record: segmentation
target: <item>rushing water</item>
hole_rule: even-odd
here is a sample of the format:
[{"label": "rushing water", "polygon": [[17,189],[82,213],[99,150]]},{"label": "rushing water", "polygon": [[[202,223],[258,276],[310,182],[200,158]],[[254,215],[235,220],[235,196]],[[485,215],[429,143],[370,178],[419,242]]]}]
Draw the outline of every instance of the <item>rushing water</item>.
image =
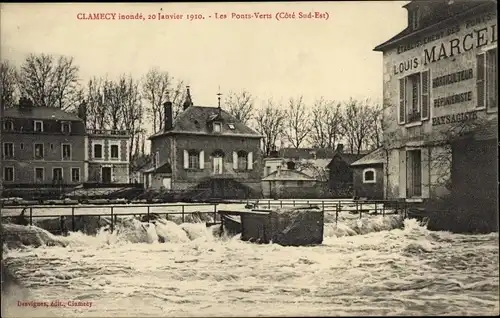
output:
[{"label": "rushing water", "polygon": [[[70,316],[240,316],[285,315],[289,316],[348,315],[499,315],[499,249],[498,234],[480,235],[460,235],[443,232],[430,232],[413,220],[404,220],[404,229],[398,216],[378,216],[366,221],[340,222],[338,226],[331,223],[325,224],[325,239],[323,245],[312,247],[285,247],[274,244],[259,245],[240,241],[238,237],[214,237],[214,228],[206,228],[204,223],[178,225],[167,220],[147,227],[134,219],[113,234],[102,231],[94,238],[76,232],[63,239],[70,244],[66,247],[44,247],[5,251],[4,262],[12,274],[19,279],[23,287],[11,289],[2,299],[3,317]],[[166,238],[167,243],[158,243],[159,236]],[[42,307],[41,302],[53,303],[51,307]],[[39,302],[37,307],[22,302]]]}]

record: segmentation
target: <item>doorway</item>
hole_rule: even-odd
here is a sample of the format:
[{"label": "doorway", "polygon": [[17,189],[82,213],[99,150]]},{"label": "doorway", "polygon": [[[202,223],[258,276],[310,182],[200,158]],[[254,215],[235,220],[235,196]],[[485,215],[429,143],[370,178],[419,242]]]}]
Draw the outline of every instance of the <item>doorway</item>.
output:
[{"label": "doorway", "polygon": [[110,167],[102,167],[101,174],[102,183],[106,184],[112,182],[112,168]]},{"label": "doorway", "polygon": [[421,197],[422,193],[422,170],[421,153],[421,149],[417,150],[406,151],[406,175],[407,183],[406,181],[407,189],[407,198],[417,197]]}]

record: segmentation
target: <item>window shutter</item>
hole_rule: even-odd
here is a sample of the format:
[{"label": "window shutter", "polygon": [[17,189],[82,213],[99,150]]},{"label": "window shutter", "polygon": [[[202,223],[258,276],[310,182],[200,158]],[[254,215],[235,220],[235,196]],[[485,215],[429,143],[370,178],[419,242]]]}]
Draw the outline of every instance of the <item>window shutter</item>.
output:
[{"label": "window shutter", "polygon": [[204,161],[205,163],[204,155],[204,151],[202,151],[204,150],[200,151],[199,156],[199,163],[200,169],[204,169]]},{"label": "window shutter", "polygon": [[497,83],[497,48],[494,48],[487,51],[485,55],[486,60],[485,61],[485,85],[486,89],[485,90],[486,106],[489,111],[493,110],[497,108],[497,90],[498,92]]},{"label": "window shutter", "polygon": [[428,70],[421,73],[421,87],[422,87],[421,91],[422,97],[421,95],[422,104],[421,115],[421,119],[424,120],[429,119],[430,107],[429,108],[430,103],[429,84],[429,70]]},{"label": "window shutter", "polygon": [[403,78],[399,80],[400,99],[399,97],[399,123],[404,125],[405,121],[406,99],[405,94],[406,96],[405,90],[406,78]]},{"label": "window shutter", "polygon": [[486,54],[482,53],[477,55],[477,74],[476,78],[477,94],[477,107],[484,107],[485,105],[485,55]]},{"label": "window shutter", "polygon": [[248,170],[252,170],[253,168],[253,153],[251,152],[249,152],[247,158]]},{"label": "window shutter", "polygon": [[187,150],[184,150],[184,169],[188,169],[189,167],[189,154]]},{"label": "window shutter", "polygon": [[238,156],[237,152],[233,152],[233,170],[237,170],[238,168]]}]

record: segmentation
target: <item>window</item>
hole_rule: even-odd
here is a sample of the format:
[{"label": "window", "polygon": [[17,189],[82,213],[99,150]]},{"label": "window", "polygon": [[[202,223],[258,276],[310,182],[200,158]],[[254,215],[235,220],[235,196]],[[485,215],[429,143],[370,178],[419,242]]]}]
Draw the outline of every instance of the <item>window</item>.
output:
[{"label": "window", "polygon": [[486,107],[488,111],[497,110],[497,92],[498,88],[497,77],[497,49],[496,47],[479,54],[477,58],[477,107],[480,108]]},{"label": "window", "polygon": [[192,150],[184,150],[184,169],[204,169],[204,151]]},{"label": "window", "polygon": [[54,144],[50,143],[49,145],[51,150],[54,150]]},{"label": "window", "polygon": [[242,171],[247,170],[248,166],[247,153],[244,151],[238,151],[234,157],[233,155],[233,160],[235,160],[235,162],[233,162],[233,167],[235,170],[239,170]]},{"label": "window", "polygon": [[23,150],[24,148],[24,143],[20,143],[20,149]]},{"label": "window", "polygon": [[71,160],[71,145],[69,144],[62,144],[62,160]]},{"label": "window", "polygon": [[154,160],[155,164],[155,168],[158,168],[159,164],[159,159],[160,161],[159,157],[159,153],[158,150],[155,154],[155,162]]},{"label": "window", "polygon": [[70,123],[66,122],[62,122],[64,123],[61,123],[61,132],[67,134],[71,132],[71,127]]},{"label": "window", "polygon": [[266,176],[270,175],[271,173],[271,167],[266,167]]},{"label": "window", "polygon": [[3,146],[3,155],[5,159],[10,159],[14,158],[14,144],[9,142],[10,143],[4,143]]},{"label": "window", "polygon": [[399,119],[400,124],[419,122],[423,120],[429,119],[429,108],[430,102],[429,95],[429,70],[423,72],[410,75],[399,80],[400,90]]},{"label": "window", "polygon": [[231,123],[229,124],[228,125],[231,130],[233,130],[235,129],[235,125]]},{"label": "window", "polygon": [[35,168],[35,175],[34,179],[35,183],[43,183],[44,181],[44,168],[37,168],[39,167]]},{"label": "window", "polygon": [[218,132],[217,133],[221,132],[221,124],[219,123],[214,123],[214,132]]},{"label": "window", "polygon": [[102,148],[103,148],[101,144],[94,144],[94,158],[101,159],[102,157]]},{"label": "window", "polygon": [[217,150],[212,153],[213,174],[221,174],[223,173],[224,157],[225,156],[224,152],[220,150]]},{"label": "window", "polygon": [[52,173],[52,178],[53,182],[61,182],[63,179],[63,172],[62,168],[53,168]]},{"label": "window", "polygon": [[34,123],[34,131],[37,132],[43,132],[43,121],[41,121],[35,120]]},{"label": "window", "polygon": [[119,157],[119,146],[117,145],[111,145],[111,158],[114,159],[118,159]]},{"label": "window", "polygon": [[71,170],[71,174],[72,182],[80,182],[80,168],[72,168]]},{"label": "window", "polygon": [[412,150],[406,152],[406,176],[407,184],[406,182],[407,196],[408,198],[417,197],[421,196],[422,192],[422,175],[421,154],[421,150]]},{"label": "window", "polygon": [[4,167],[3,181],[4,180],[6,182],[13,182],[14,180],[14,168],[12,167]]},{"label": "window", "polygon": [[376,174],[375,169],[371,168],[366,168],[368,169],[364,169],[363,174],[363,183],[375,183],[376,181]]},{"label": "window", "polygon": [[13,131],[14,129],[14,123],[10,120],[6,120],[5,122],[4,120],[3,127],[5,131]]},{"label": "window", "polygon": [[44,149],[43,144],[39,143],[38,143],[34,145],[34,159],[38,159],[39,160],[44,158]]}]

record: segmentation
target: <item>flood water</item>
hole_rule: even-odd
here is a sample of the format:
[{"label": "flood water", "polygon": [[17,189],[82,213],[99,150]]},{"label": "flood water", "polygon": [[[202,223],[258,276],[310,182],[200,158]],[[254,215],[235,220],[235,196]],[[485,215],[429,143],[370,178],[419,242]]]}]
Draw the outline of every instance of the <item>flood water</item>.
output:
[{"label": "flood water", "polygon": [[[478,235],[460,235],[443,232],[430,232],[413,220],[403,221],[396,216],[377,216],[368,219],[325,224],[324,244],[313,247],[284,247],[274,244],[259,245],[240,241],[238,237],[214,237],[215,228],[206,228],[205,223],[177,225],[169,220],[143,230],[136,222],[112,234],[102,232],[94,238],[76,232],[63,239],[69,242],[68,247],[43,247],[4,251],[4,261],[10,272],[21,281],[22,286],[2,296],[3,317],[70,316],[76,317],[171,316],[258,316],[418,315],[499,315],[499,247],[498,234]],[[158,243],[158,234],[167,237],[167,243]],[[30,305],[29,301],[39,302],[38,307]]]}]

